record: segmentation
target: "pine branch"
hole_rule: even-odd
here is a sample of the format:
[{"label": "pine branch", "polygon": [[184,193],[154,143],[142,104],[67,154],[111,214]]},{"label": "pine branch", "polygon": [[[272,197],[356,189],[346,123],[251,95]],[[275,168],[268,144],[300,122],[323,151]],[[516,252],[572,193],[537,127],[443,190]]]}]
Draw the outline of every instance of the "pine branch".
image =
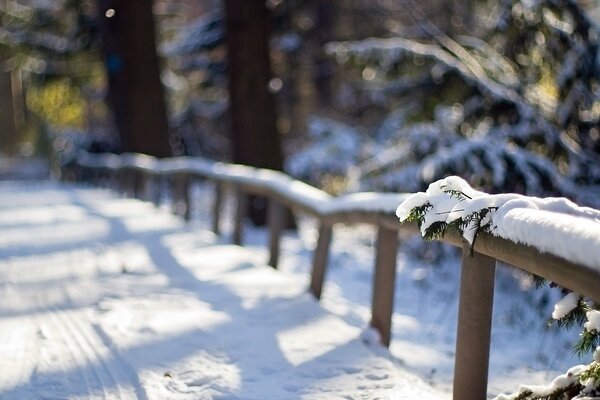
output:
[{"label": "pine branch", "polygon": [[547,280],[544,278],[534,274],[531,274],[536,289],[540,289],[541,288],[547,284]]},{"label": "pine branch", "polygon": [[464,211],[464,209],[459,209],[457,210],[453,210],[440,212],[436,212],[436,215],[440,215],[449,214],[453,212],[460,211]]},{"label": "pine branch", "polygon": [[460,200],[471,199],[473,199],[472,198],[463,192],[459,190],[451,189],[445,190],[443,189],[447,186],[442,186],[443,191],[448,194],[452,197],[454,197]]},{"label": "pine branch", "polygon": [[580,298],[576,307],[562,318],[556,321],[558,327],[563,328],[569,329],[576,325],[582,327],[586,320],[587,320],[586,313],[591,310],[590,306],[585,302],[583,298]]},{"label": "pine branch", "polygon": [[573,349],[573,353],[580,357],[585,354],[593,352],[600,344],[600,334],[596,331],[589,331],[585,328],[582,333],[579,341],[575,344]]},{"label": "pine branch", "polygon": [[417,222],[419,226],[420,227],[423,220],[426,214],[433,206],[428,202],[426,202],[426,203],[420,206],[414,207],[410,212],[408,216],[405,220],[405,222]]},{"label": "pine branch", "polygon": [[530,390],[526,390],[519,394],[514,400],[563,400],[567,398],[570,399],[573,397],[573,393],[578,393],[584,388],[578,381],[569,385],[557,389],[553,392],[548,395],[544,395],[540,396],[536,395]]},{"label": "pine branch", "polygon": [[590,367],[583,372],[580,377],[580,382],[584,383],[590,379],[593,379],[594,384],[597,385],[600,383],[600,363],[596,362],[591,362]]},{"label": "pine branch", "polygon": [[430,241],[438,239],[443,238],[447,230],[448,224],[444,222],[441,221],[432,223],[426,230],[424,237],[425,241]]}]

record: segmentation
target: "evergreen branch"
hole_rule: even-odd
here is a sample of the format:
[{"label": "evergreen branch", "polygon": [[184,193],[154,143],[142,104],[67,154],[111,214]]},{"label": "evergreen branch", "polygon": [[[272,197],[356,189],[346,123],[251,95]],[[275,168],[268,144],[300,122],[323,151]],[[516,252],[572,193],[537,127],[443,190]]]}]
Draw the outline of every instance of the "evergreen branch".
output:
[{"label": "evergreen branch", "polygon": [[426,204],[412,208],[408,216],[404,221],[405,222],[417,222],[419,226],[421,225],[422,221],[426,214],[433,206],[428,202],[424,203]]},{"label": "evergreen branch", "polygon": [[449,223],[447,229],[454,229],[462,233],[468,224],[461,218],[459,218]]},{"label": "evergreen branch", "polygon": [[594,330],[593,331],[589,331],[585,328],[582,333],[579,341],[574,345],[573,349],[573,353],[580,357],[585,354],[594,351],[596,347],[600,346],[600,333]]},{"label": "evergreen branch", "polygon": [[536,289],[539,289],[547,284],[547,280],[544,278],[540,276],[533,274],[531,274]]},{"label": "evergreen branch", "polygon": [[583,298],[580,298],[576,307],[570,312],[563,317],[556,321],[558,327],[563,328],[569,329],[576,325],[582,327],[586,320],[587,320],[586,313],[591,310],[591,307],[585,302]]},{"label": "evergreen branch", "polygon": [[[459,190],[451,189],[447,189],[449,190],[443,190],[443,191],[448,194],[452,197],[458,198],[459,200],[472,199],[472,198],[463,192]],[[445,186],[442,186],[442,189],[444,189]]]},{"label": "evergreen branch", "polygon": [[458,211],[464,211],[464,209],[459,209],[457,210],[453,210],[440,212],[436,212],[436,215],[450,214],[450,213]]},{"label": "evergreen branch", "polygon": [[598,362],[592,362],[589,367],[589,368],[584,371],[583,372],[580,377],[580,382],[584,384],[587,380],[593,379],[594,384],[596,384],[600,383],[600,363]]},{"label": "evergreen branch", "polygon": [[535,395],[531,390],[526,390],[518,395],[514,400],[558,400],[571,399],[585,387],[580,382],[575,382],[566,386],[557,388],[555,391],[547,395]]},{"label": "evergreen branch", "polygon": [[438,239],[443,238],[447,230],[448,224],[445,222],[440,221],[433,223],[426,229],[424,237],[425,241],[430,241]]}]

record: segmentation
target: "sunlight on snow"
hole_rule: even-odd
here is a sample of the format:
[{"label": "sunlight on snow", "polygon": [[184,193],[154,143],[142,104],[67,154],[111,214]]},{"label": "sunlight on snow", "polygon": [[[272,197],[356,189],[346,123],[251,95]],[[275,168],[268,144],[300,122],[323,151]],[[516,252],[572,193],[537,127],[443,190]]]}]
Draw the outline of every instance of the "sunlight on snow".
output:
[{"label": "sunlight on snow", "polygon": [[[360,334],[360,330],[356,327],[352,327],[344,323],[338,318],[331,315],[326,315],[321,318],[303,323],[303,324],[277,333],[276,337],[281,351],[284,356],[292,365],[297,366],[315,359],[342,346],[340,343],[347,343],[354,339]],[[332,333],[335,333],[336,339],[332,341]]]},{"label": "sunlight on snow", "polygon": [[157,231],[171,230],[179,227],[183,224],[180,219],[173,215],[165,214],[161,214],[148,218],[144,216],[130,217],[123,218],[122,222],[123,222],[129,232],[134,233],[139,233]]},{"label": "sunlight on snow", "polygon": [[[22,257],[16,257],[5,260],[0,260],[0,266],[5,272],[10,266],[10,283],[16,283],[37,282],[39,290],[47,289],[39,285],[47,280],[49,288],[51,282],[58,282],[62,280],[68,281],[70,278],[79,280],[96,275],[98,271],[98,264],[96,259],[95,261],[96,254],[92,249],[80,249],[82,250],[55,252],[38,255],[33,255]],[[78,268],[76,272],[67,266],[74,262],[78,263]]]},{"label": "sunlight on snow", "polygon": [[[142,343],[152,342],[159,336],[163,342],[165,337],[179,337],[196,330],[208,331],[213,330],[217,327],[230,322],[232,317],[224,312],[214,311],[210,305],[191,296],[166,294],[157,294],[149,297],[132,297],[124,299],[108,299],[100,302],[98,307],[103,327],[121,333],[123,340],[121,344],[124,348],[137,347]],[[190,315],[196,315],[200,318],[190,318]]]},{"label": "sunlight on snow", "polygon": [[434,368],[444,363],[449,359],[450,355],[442,353],[435,349],[434,347],[421,345],[401,339],[396,339],[391,343],[390,350],[392,353],[402,359],[407,365],[422,366],[430,366]]},{"label": "sunlight on snow", "polygon": [[109,223],[104,220],[97,218],[89,218],[84,222],[73,222],[35,227],[25,227],[4,229],[3,233],[0,237],[0,249],[10,247],[27,247],[31,248],[52,246],[54,245],[79,243],[96,240],[107,236],[110,229]]},{"label": "sunlight on snow", "polygon": [[0,196],[0,209],[8,208],[12,210],[17,203],[21,207],[29,207],[44,206],[69,204],[71,201],[69,195],[62,191],[54,190],[45,190],[41,188],[38,196],[37,191],[35,196],[31,196],[31,194],[26,191],[19,192],[19,187],[15,184],[17,193],[13,193],[9,196]]},{"label": "sunlight on snow", "polygon": [[108,218],[140,216],[148,216],[148,212],[154,210],[153,204],[141,202],[133,199],[112,199],[108,202],[101,198],[97,199],[91,197],[85,202],[89,207],[96,212]]},{"label": "sunlight on snow", "polygon": [[79,206],[63,205],[56,205],[44,207],[28,207],[16,208],[6,211],[0,210],[0,226],[6,226],[50,224],[65,221],[80,221],[86,217],[85,209]]}]

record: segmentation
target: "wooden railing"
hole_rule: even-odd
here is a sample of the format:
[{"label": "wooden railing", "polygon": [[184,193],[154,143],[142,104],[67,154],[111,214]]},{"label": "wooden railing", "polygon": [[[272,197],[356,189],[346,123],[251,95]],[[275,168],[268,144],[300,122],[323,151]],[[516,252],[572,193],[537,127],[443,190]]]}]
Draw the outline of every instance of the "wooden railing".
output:
[{"label": "wooden railing", "polygon": [[[394,211],[407,194],[358,193],[335,197],[279,172],[238,165],[211,162],[200,158],[176,158],[159,160],[143,155],[96,155],[84,154],[77,158],[77,168],[64,168],[63,177],[94,178],[107,173],[114,173],[122,191],[157,202],[156,182],[167,175],[173,179],[174,201],[180,214],[189,219],[190,201],[188,187],[193,179],[204,179],[215,183],[215,196],[213,212],[213,231],[220,234],[221,206],[225,189],[230,188],[237,197],[233,237],[235,244],[243,244],[243,224],[248,196],[256,195],[268,198],[269,259],[268,264],[277,269],[279,254],[279,244],[285,224],[285,208],[310,214],[319,221],[318,239],[313,258],[310,291],[316,298],[320,298],[326,274],[329,249],[335,224],[367,223],[377,228],[371,310],[371,326],[378,330],[384,345],[390,345],[399,232],[414,234],[419,232],[415,224],[399,224]],[[542,252],[533,247],[516,243],[484,233],[479,234],[472,249],[457,232],[448,232],[441,241],[462,248],[462,259],[453,394],[454,399],[467,400],[486,399],[495,273],[497,260],[542,277],[600,302],[600,261],[595,259],[585,264],[574,263],[552,254]]]}]

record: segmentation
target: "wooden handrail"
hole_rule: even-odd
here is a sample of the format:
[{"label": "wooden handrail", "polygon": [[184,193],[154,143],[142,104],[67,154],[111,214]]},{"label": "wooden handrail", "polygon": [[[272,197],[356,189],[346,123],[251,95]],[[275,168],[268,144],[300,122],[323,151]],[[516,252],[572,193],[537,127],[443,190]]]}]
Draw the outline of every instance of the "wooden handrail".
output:
[{"label": "wooden handrail", "polygon": [[[162,176],[177,176],[175,200],[183,203],[184,217],[189,218],[190,203],[189,190],[190,180],[198,178],[215,182],[215,197],[213,209],[213,232],[220,234],[220,205],[225,187],[233,188],[237,199],[234,225],[233,242],[240,245],[243,241],[242,229],[249,195],[263,196],[268,199],[269,254],[269,265],[277,267],[279,256],[279,246],[284,224],[284,207],[312,215],[319,220],[319,233],[314,255],[309,291],[318,299],[321,295],[326,274],[328,253],[334,224],[366,223],[378,227],[373,284],[371,325],[379,331],[383,345],[390,346],[398,240],[398,233],[419,234],[415,223],[400,224],[394,213],[395,208],[406,195],[360,193],[335,197],[279,172],[238,165],[211,162],[200,158],[178,158],[159,160],[143,155],[91,155],[86,153],[77,158],[77,164],[84,169],[128,172],[119,177],[119,188],[128,193],[139,194],[139,190],[132,190],[137,186],[147,197],[156,201],[156,181]],[[463,248],[454,379],[454,399],[486,399],[489,358],[495,267],[498,260],[547,279],[600,302],[600,266],[593,263],[586,265],[575,263],[532,247],[483,233],[479,234],[473,248],[457,233],[450,231],[439,241]],[[140,175],[142,184],[137,185],[130,172]]]}]

